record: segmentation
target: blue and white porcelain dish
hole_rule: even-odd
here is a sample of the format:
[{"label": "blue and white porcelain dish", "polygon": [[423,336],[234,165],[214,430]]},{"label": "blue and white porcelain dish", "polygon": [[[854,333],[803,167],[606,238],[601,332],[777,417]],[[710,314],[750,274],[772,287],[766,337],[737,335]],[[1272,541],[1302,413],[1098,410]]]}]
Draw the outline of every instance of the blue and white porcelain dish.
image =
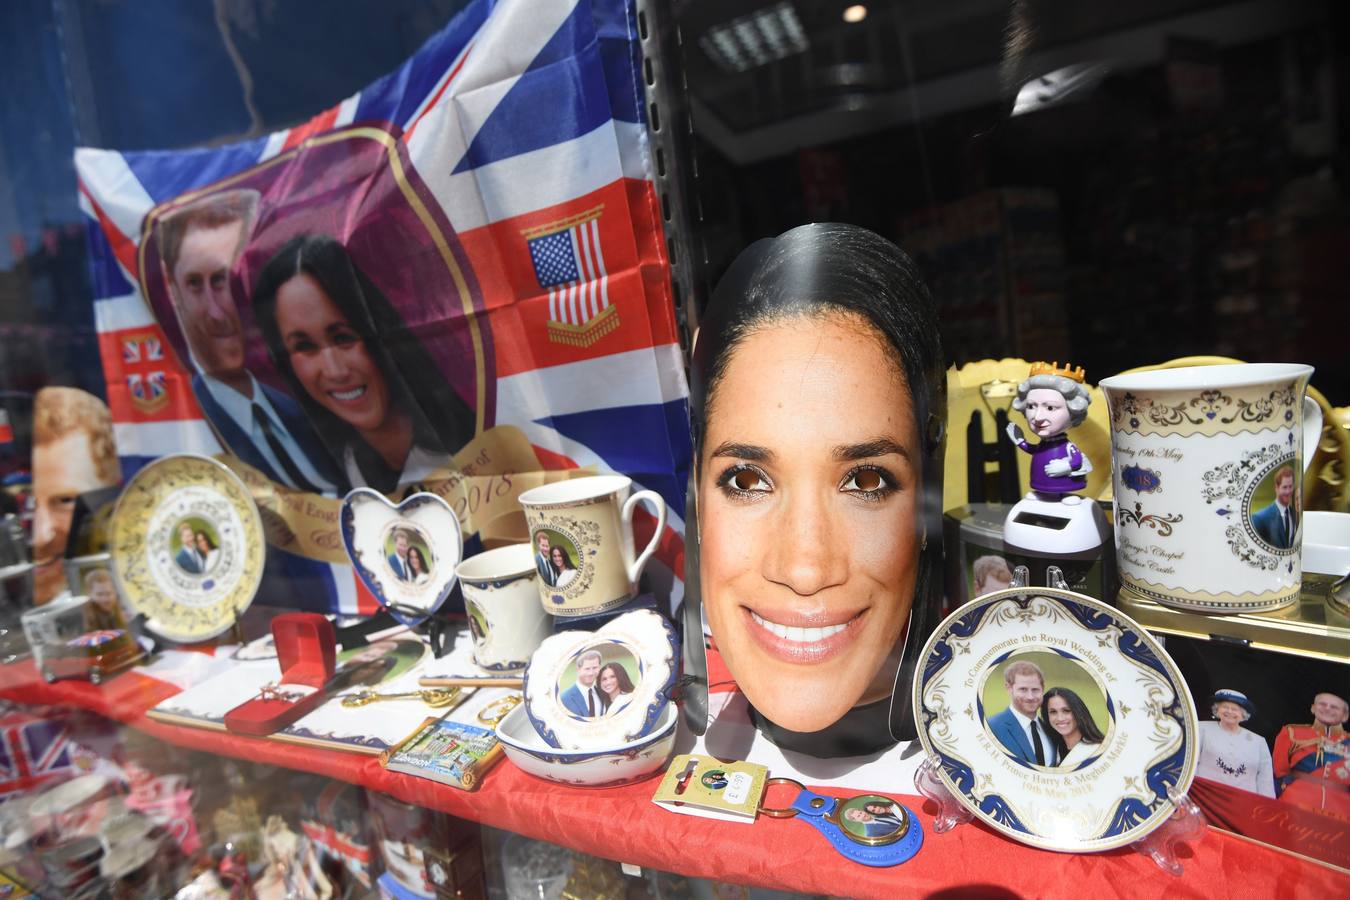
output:
[{"label": "blue and white porcelain dish", "polygon": [[628,744],[653,732],[669,705],[678,671],[678,639],[672,626],[655,610],[643,609],[621,615],[594,632],[566,631],[547,637],[534,652],[524,673],[524,710],[539,736],[549,747],[585,751]]},{"label": "blue and white porcelain dish", "polygon": [[655,729],[645,736],[613,747],[591,750],[560,750],[547,745],[534,728],[523,706],[515,707],[497,726],[497,735],[508,758],[526,773],[562,784],[590,787],[616,786],[644,779],[663,771],[674,751],[678,720],[677,709],[673,703],[667,703]]},{"label": "blue and white porcelain dish", "polygon": [[1014,588],[989,594],[959,608],[939,625],[924,647],[912,692],[918,736],[943,783],[972,814],[1007,837],[1041,848],[1075,852],[1108,850],[1135,842],[1166,821],[1174,811],[1173,797],[1186,792],[1193,778],[1198,747],[1196,714],[1184,679],[1161,645],[1136,623],[1105,603],[1071,591],[1046,588]]},{"label": "blue and white porcelain dish", "polygon": [[459,520],[448,503],[437,495],[424,492],[412,494],[396,506],[378,492],[368,488],[356,488],[343,499],[340,519],[341,531],[345,547],[359,578],[382,605],[402,624],[416,628],[442,606],[452,591],[456,580],[456,568],[462,559],[463,543]]}]

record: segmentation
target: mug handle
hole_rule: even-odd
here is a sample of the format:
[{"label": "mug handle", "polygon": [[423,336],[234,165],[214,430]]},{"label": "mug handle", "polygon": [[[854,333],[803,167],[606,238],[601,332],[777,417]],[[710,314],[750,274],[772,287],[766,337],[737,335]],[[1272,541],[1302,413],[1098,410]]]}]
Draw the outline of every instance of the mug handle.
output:
[{"label": "mug handle", "polygon": [[1316,401],[1305,395],[1303,399],[1304,410],[1303,423],[1303,471],[1306,473],[1317,450],[1321,435],[1323,424],[1323,413]]},{"label": "mug handle", "polygon": [[654,491],[642,490],[631,495],[625,502],[621,512],[622,523],[631,535],[632,529],[632,516],[638,502],[645,499],[652,503],[657,512],[657,523],[655,531],[650,541],[640,554],[633,560],[624,560],[628,579],[632,584],[636,585],[640,574],[654,551],[662,536],[666,522],[667,508],[663,497]]}]

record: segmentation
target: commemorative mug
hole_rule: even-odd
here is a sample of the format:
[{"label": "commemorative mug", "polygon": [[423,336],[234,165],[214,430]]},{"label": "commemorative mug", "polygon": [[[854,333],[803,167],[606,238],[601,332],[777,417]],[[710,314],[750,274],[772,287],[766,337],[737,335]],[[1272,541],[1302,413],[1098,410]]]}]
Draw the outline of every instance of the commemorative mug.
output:
[{"label": "commemorative mug", "polygon": [[1229,614],[1277,610],[1298,600],[1301,582],[1302,476],[1316,448],[1323,420],[1319,406],[1304,395],[1313,367],[1295,364],[1239,364],[1154,370],[1113,376],[1099,383],[1108,403],[1111,425],[1117,568],[1122,583],[1132,592],[1170,607],[1199,612]]},{"label": "commemorative mug", "polygon": [[[652,490],[631,491],[632,480],[623,475],[604,475],[573,479],[532,488],[518,496],[530,528],[532,556],[538,575],[538,591],[543,608],[553,615],[567,617],[593,615],[619,606],[636,596],[639,577],[659,541],[666,523],[666,504],[661,496]],[[632,516],[639,502],[645,500],[655,508],[657,521],[654,535],[640,554],[635,554]]]},{"label": "commemorative mug", "polygon": [[536,583],[539,577],[534,563],[532,545],[521,543],[488,550],[465,560],[456,567],[456,574],[462,589],[473,645],[473,657],[477,666],[496,672],[519,672],[524,670],[533,652],[552,631],[551,621],[540,605]]}]

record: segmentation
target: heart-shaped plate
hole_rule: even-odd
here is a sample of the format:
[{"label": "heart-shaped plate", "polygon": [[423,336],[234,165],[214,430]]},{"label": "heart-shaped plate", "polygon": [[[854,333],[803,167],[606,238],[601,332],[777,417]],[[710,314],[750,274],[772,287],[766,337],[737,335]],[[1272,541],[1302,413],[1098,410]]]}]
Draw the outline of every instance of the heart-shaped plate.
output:
[{"label": "heart-shaped plate", "polygon": [[541,738],[552,747],[570,750],[604,750],[639,739],[655,729],[669,702],[678,672],[678,637],[670,624],[654,610],[638,610],[619,616],[595,632],[565,631],[546,638],[532,656],[524,677],[525,712]]},{"label": "heart-shaped plate", "polygon": [[357,487],[344,498],[341,513],[341,529],[345,547],[358,576],[375,597],[399,622],[414,628],[438,610],[452,592],[456,579],[455,568],[462,559],[463,545],[459,520],[447,502],[432,493],[415,493],[396,505],[375,490]]}]

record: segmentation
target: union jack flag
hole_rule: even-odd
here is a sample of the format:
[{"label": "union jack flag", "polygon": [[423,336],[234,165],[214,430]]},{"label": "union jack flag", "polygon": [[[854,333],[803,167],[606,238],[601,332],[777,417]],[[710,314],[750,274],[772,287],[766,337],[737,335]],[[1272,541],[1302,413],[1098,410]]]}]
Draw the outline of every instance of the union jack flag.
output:
[{"label": "union jack flag", "polygon": [[[132,406],[140,415],[152,415],[165,408],[170,398],[166,371],[163,367],[166,361],[162,341],[151,329],[121,336],[123,382],[126,386],[126,392]],[[154,369],[150,364],[158,364]],[[121,404],[114,403],[114,408]]]},{"label": "union jack flag", "polygon": [[144,408],[151,409],[167,399],[164,372],[156,371],[145,374],[135,373],[126,376],[126,380],[131,396],[136,403]]},{"label": "union jack flag", "polygon": [[15,711],[0,716],[0,799],[17,794],[30,792],[51,782],[69,777],[75,772],[71,742],[67,728],[67,717],[61,714],[51,718],[41,718],[23,711]]},{"label": "union jack flag", "polygon": [[[186,195],[263,172],[284,172],[356,133],[391,141],[400,171],[417,175],[418,217],[445,223],[439,255],[462,267],[462,292],[448,281],[415,286],[428,305],[451,295],[468,297],[485,342],[476,408],[483,428],[510,426],[524,435],[545,468],[588,467],[600,473],[619,472],[664,495],[670,513],[649,572],[677,604],[682,595],[684,495],[690,456],[686,383],[668,276],[669,266],[646,126],[638,21],[632,0],[472,0],[402,66],[302,125],[239,143],[180,151],[129,152],[84,148],[75,152],[81,207],[89,219],[96,320],[123,473],[128,477],[148,461],[171,452],[220,453],[223,444],[194,401],[193,374],[177,325],[145,288],[154,272],[141,267],[155,240],[143,241],[148,217]],[[356,584],[349,565],[312,559],[270,548],[268,572],[284,573],[290,584],[263,587],[276,596],[305,596],[312,607],[351,616],[379,608]],[[433,355],[469,326],[462,311],[427,315],[420,323]],[[367,236],[399,225],[398,216],[361,223],[360,208],[331,221],[360,223]],[[324,196],[365,196],[340,184]],[[264,349],[249,356],[250,371],[267,362]],[[655,520],[640,512],[637,525],[649,535]]]}]

